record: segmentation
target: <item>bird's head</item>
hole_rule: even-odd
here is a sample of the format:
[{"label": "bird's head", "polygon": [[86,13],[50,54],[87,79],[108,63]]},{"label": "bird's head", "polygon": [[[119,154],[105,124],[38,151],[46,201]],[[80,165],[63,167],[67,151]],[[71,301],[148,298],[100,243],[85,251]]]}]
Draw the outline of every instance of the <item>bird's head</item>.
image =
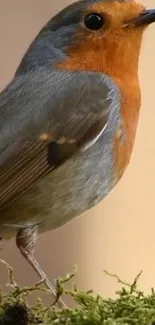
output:
[{"label": "bird's head", "polygon": [[143,32],[149,24],[155,21],[155,9],[150,10],[146,10],[144,6],[132,0],[80,0],[65,8],[47,23],[39,33],[31,45],[18,68],[17,73],[41,66],[49,66],[56,65],[64,69],[73,70],[79,70],[103,72],[115,78],[121,78],[133,74],[137,74],[138,68],[139,55]]},{"label": "bird's head", "polygon": [[[46,28],[51,30],[58,38],[54,40],[59,49],[59,41],[62,47],[64,43],[64,51],[65,55],[64,60],[60,61],[60,66],[72,70],[83,70],[104,72],[115,77],[122,77],[122,74],[129,73],[137,73],[138,69],[138,62],[143,32],[149,24],[155,21],[155,10],[146,10],[143,5],[131,0],[82,0],[73,4],[66,8],[47,24]],[[63,39],[61,41],[61,34]]]}]

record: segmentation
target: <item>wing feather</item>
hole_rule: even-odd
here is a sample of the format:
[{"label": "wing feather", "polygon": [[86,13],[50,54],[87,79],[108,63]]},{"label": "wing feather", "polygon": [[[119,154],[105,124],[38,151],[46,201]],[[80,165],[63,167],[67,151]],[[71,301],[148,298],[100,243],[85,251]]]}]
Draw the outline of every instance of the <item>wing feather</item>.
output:
[{"label": "wing feather", "polygon": [[109,113],[109,95],[110,89],[102,76],[91,73],[78,72],[53,71],[45,70],[41,68],[14,78],[10,85],[0,94],[0,115],[1,113],[0,125],[0,210],[18,198],[31,188],[34,184],[57,168],[79,150],[86,149],[97,140],[100,135],[105,129],[108,122]]}]

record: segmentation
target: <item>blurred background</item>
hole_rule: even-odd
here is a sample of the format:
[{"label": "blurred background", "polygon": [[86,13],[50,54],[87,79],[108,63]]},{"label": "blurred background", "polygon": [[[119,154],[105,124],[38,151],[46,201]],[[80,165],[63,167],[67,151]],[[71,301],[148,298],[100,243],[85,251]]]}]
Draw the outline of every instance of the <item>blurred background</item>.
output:
[{"label": "blurred background", "polygon": [[[93,209],[60,229],[43,234],[39,239],[36,248],[36,257],[51,280],[72,270],[76,263],[78,267],[77,284],[82,289],[91,289],[102,294],[113,296],[118,286],[115,280],[106,276],[103,271],[104,269],[117,274],[124,280],[131,282],[140,270],[144,270],[139,282],[140,288],[147,291],[155,284],[155,190],[154,186],[155,182],[155,83],[155,23],[148,30],[145,34],[141,55],[140,66],[140,76],[142,92],[142,106],[139,126],[134,150],[130,164],[123,178],[118,185],[106,199]],[[2,90],[12,77],[22,57],[28,46],[42,27],[54,14],[72,1],[68,0],[59,0],[55,2],[51,0],[13,0],[0,1],[0,89]],[[17,283],[29,285],[39,280],[36,275],[22,257],[15,245],[15,240],[1,243],[0,257],[5,259],[14,267]],[[4,290],[7,279],[7,275],[4,266],[0,264],[0,283]],[[151,0],[141,1],[149,7],[155,6],[155,2]],[[51,299],[46,296],[46,300]]]}]

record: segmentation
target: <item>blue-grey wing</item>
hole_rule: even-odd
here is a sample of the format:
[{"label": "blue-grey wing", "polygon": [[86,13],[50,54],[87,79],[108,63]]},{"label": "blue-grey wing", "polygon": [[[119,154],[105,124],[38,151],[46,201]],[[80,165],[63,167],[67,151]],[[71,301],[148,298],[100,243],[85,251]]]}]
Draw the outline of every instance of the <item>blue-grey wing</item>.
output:
[{"label": "blue-grey wing", "polygon": [[56,70],[51,71],[40,68],[35,71],[17,76],[13,80],[0,95],[0,208],[1,210],[25,192],[35,183],[67,160],[79,150],[85,150],[97,140],[106,127],[108,120],[110,103],[113,99],[112,86],[106,78],[94,73],[60,71]]}]

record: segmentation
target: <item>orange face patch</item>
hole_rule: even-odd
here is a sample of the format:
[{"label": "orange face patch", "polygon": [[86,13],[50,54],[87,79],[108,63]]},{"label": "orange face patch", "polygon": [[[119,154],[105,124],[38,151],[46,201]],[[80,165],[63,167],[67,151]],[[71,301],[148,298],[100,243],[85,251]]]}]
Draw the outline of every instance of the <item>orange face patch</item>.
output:
[{"label": "orange face patch", "polygon": [[104,15],[108,17],[109,22],[109,26],[110,28],[119,29],[125,25],[128,22],[137,17],[141,13],[145,10],[145,7],[141,4],[138,3],[134,1],[125,1],[121,2],[119,1],[115,1],[113,2],[108,2],[95,4],[88,9],[87,13],[92,12],[96,12]]},{"label": "orange face patch", "polygon": [[[102,2],[85,9],[81,23],[77,29],[75,35],[75,41],[70,46],[67,51],[67,57],[64,62],[59,62],[58,67],[69,70],[82,70],[103,72],[115,77],[120,76],[122,79],[122,74],[126,74],[130,65],[130,70],[134,69],[134,73],[137,72],[138,66],[138,61],[143,31],[144,31],[145,27],[136,28],[124,27],[127,22],[131,21],[145,10],[144,6],[133,1],[125,1],[123,2],[115,1],[113,2]],[[94,12],[103,16],[105,23],[100,30],[94,31],[87,29],[84,24],[84,17]]]}]

